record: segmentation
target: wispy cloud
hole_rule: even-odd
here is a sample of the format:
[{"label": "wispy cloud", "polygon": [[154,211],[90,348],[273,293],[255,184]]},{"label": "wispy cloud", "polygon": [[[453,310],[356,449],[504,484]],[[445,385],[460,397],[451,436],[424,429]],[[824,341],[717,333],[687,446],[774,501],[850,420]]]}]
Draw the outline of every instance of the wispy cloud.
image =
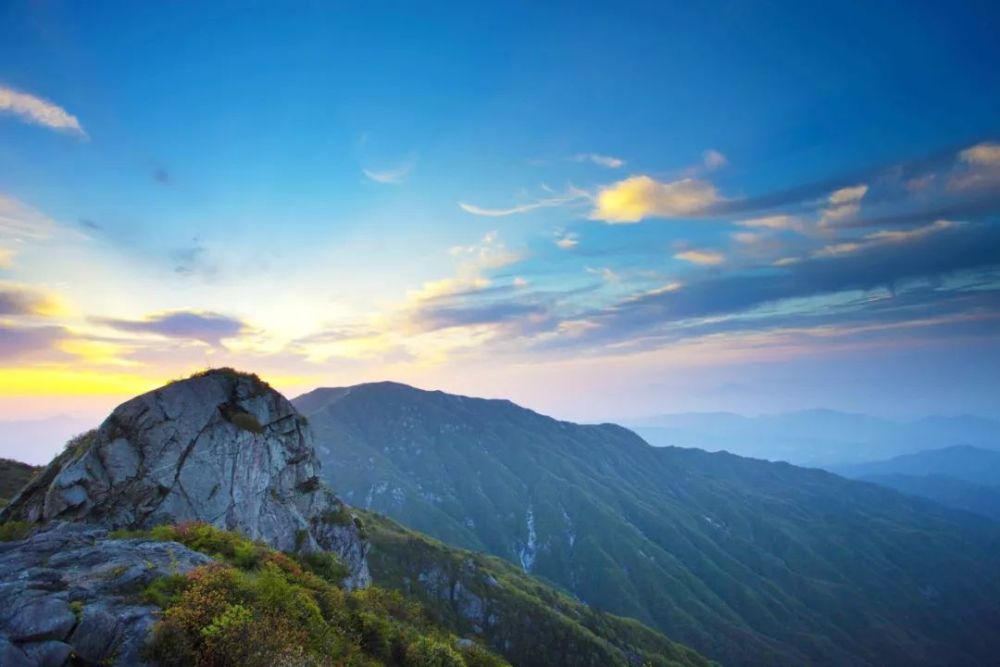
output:
[{"label": "wispy cloud", "polygon": [[41,240],[49,237],[55,232],[56,224],[44,214],[30,206],[14,198],[0,194],[0,236],[18,239]]},{"label": "wispy cloud", "polygon": [[615,169],[623,167],[627,162],[623,159],[616,157],[594,153],[580,153],[573,156],[572,160],[578,162],[589,162],[603,167]]},{"label": "wispy cloud", "polygon": [[711,183],[700,179],[686,178],[677,181],[661,182],[645,175],[633,176],[605,187],[598,192],[590,218],[613,223],[634,223],[650,217],[668,218],[698,214],[720,200],[717,190]]},{"label": "wispy cloud", "polygon": [[703,153],[703,163],[706,169],[711,170],[719,169],[728,163],[728,158],[722,153],[713,149],[709,149]]},{"label": "wispy cloud", "polygon": [[680,252],[675,254],[674,258],[695,264],[713,266],[721,264],[725,261],[725,256],[717,251],[705,250],[695,250],[693,249]]},{"label": "wispy cloud", "polygon": [[578,235],[574,233],[567,233],[558,237],[555,241],[556,246],[562,249],[567,250],[575,248],[579,243]]},{"label": "wispy cloud", "polygon": [[488,208],[459,201],[458,206],[465,212],[475,215],[490,217],[503,217],[530,212],[539,209],[556,207],[591,198],[589,194],[576,188],[570,188],[565,195],[541,199],[524,204],[505,208]]},{"label": "wispy cloud", "polygon": [[736,225],[752,228],[758,228],[778,230],[794,230],[799,231],[805,228],[804,222],[799,217],[790,215],[774,215],[734,221]]},{"label": "wispy cloud", "polygon": [[397,185],[406,181],[414,168],[415,162],[411,157],[401,164],[386,168],[380,169],[363,168],[361,172],[370,180],[382,184],[390,184]]},{"label": "wispy cloud", "polygon": [[72,115],[60,106],[30,94],[17,91],[8,87],[0,86],[0,111],[15,115],[25,122],[43,126],[58,131],[75,134],[86,139],[86,134],[76,117]]}]

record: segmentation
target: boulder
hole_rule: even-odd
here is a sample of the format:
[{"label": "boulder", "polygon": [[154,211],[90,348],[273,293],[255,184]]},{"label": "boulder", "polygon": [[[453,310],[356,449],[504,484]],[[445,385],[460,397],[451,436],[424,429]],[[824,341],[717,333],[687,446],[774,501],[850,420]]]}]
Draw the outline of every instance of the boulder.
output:
[{"label": "boulder", "polygon": [[331,551],[341,555],[350,572],[344,585],[357,588],[371,583],[366,559],[368,546],[343,503],[319,482],[320,467],[307,423],[288,400],[257,377],[219,368],[144,394],[118,406],[97,430],[77,439],[0,512],[0,520],[23,520],[39,523],[58,521],[86,522],[108,529],[140,529],[166,523],[203,521],[223,529],[237,531],[280,550],[292,552]]},{"label": "boulder", "polygon": [[0,609],[0,665],[15,667],[57,667],[65,664],[72,653],[79,664],[101,664],[110,660],[123,665],[143,665],[141,651],[152,627],[159,618],[160,608],[142,601],[142,592],[154,579],[175,574],[184,574],[199,566],[212,562],[210,558],[178,543],[139,539],[110,539],[107,530],[83,523],[56,522],[21,542],[0,543],[0,597],[5,603]]}]

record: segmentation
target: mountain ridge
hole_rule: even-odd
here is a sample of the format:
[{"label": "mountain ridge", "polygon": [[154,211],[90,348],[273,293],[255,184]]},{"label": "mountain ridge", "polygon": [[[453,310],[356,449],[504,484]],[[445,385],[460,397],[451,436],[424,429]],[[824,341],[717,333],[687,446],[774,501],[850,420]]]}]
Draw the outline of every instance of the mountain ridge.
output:
[{"label": "mountain ridge", "polygon": [[[996,618],[999,591],[977,589],[969,580],[972,570],[991,581],[1000,571],[992,551],[1000,542],[1000,535],[989,522],[868,484],[850,481],[822,471],[679,448],[654,448],[625,427],[563,423],[509,403],[371,383],[329,391],[339,399],[311,412],[301,399],[294,399],[312,423],[328,480],[353,504],[386,513],[410,527],[456,545],[488,551],[562,585],[591,604],[643,620],[726,664],[928,664],[936,658],[971,662],[995,649],[983,637],[983,618]],[[938,606],[961,609],[964,603],[982,610],[981,615],[939,618]],[[931,565],[944,554],[963,566],[943,569]],[[315,406],[323,405],[323,390],[309,394]]]}]

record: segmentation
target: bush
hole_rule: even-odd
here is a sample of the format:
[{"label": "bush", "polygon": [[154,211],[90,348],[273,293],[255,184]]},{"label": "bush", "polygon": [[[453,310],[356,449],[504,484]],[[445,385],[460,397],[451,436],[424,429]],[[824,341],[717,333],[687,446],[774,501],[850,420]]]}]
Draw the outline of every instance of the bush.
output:
[{"label": "bush", "polygon": [[371,588],[349,593],[330,582],[341,580],[347,568],[332,554],[309,554],[294,558],[253,543],[243,537],[198,523],[152,529],[146,537],[176,540],[193,548],[213,553],[221,562],[195,569],[187,575],[158,578],[145,590],[145,598],[165,608],[162,619],[155,627],[146,650],[146,659],[162,667],[192,665],[196,667],[347,666],[360,667],[384,664],[406,667],[501,667],[507,664],[481,647],[469,645],[456,650],[457,638],[432,624],[425,610],[396,591]]},{"label": "bush", "polygon": [[0,524],[0,542],[20,541],[26,538],[35,527],[32,523],[25,521],[11,521]]}]

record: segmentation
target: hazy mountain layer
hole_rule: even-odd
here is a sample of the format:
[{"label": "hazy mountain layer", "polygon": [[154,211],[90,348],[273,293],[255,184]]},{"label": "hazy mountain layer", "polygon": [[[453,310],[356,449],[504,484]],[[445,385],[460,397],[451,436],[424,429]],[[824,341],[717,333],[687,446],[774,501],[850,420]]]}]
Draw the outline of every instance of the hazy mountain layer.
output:
[{"label": "hazy mountain layer", "polygon": [[973,416],[931,417],[909,422],[900,422],[859,414],[844,413],[832,410],[809,410],[790,413],[749,417],[728,413],[684,413],[663,415],[635,421],[628,425],[651,444],[658,446],[696,447],[710,451],[728,451],[739,455],[820,467],[876,461],[909,453],[958,445],[969,445],[1000,450],[1000,422]]},{"label": "hazy mountain layer", "polygon": [[504,401],[479,400],[386,383],[312,392],[293,402],[312,424],[326,477],[350,503],[387,513],[412,527],[452,543],[488,551],[558,583],[596,607],[637,618],[727,664],[825,664],[876,665],[987,664],[1000,649],[995,627],[1000,618],[1000,531],[994,524],[866,483],[853,482],[822,471],[691,450],[651,447],[627,429],[611,425],[585,426],[556,421]]}]

